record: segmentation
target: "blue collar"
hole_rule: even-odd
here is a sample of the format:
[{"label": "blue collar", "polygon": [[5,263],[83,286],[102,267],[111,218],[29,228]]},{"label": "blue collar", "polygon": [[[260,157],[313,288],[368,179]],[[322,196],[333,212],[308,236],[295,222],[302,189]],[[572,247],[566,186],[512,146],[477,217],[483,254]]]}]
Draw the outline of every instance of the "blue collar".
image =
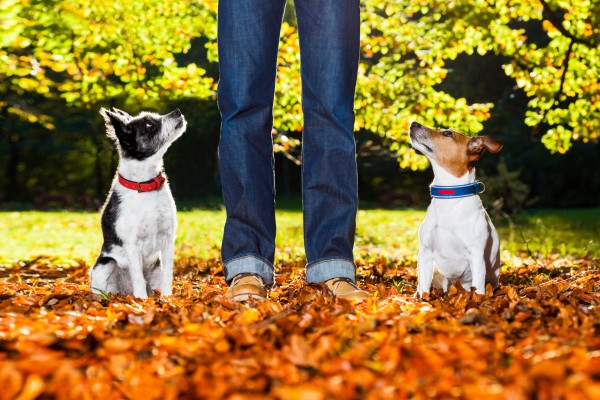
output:
[{"label": "blue collar", "polygon": [[432,197],[435,198],[449,199],[466,197],[474,195],[481,193],[485,190],[485,186],[480,182],[477,181],[472,183],[463,185],[451,186],[446,186],[430,185],[430,192]]}]

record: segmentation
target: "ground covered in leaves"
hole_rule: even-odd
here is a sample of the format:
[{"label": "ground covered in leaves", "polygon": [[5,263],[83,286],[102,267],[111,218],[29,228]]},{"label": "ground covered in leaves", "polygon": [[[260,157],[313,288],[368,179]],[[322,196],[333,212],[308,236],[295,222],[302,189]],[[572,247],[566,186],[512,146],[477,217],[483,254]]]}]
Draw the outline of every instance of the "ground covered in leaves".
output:
[{"label": "ground covered in leaves", "polygon": [[225,284],[218,262],[191,258],[178,261],[173,297],[140,300],[129,296],[101,296],[90,293],[86,285],[89,265],[82,261],[66,263],[49,257],[0,266],[0,398],[121,399],[217,398],[342,399],[462,398],[509,399],[600,398],[600,270],[597,260],[508,260],[503,267],[500,287],[481,296],[453,286],[448,294],[435,293],[423,299],[415,299],[416,265],[379,259],[359,266],[360,285],[371,293],[370,299],[356,305],[333,297],[322,286],[304,284],[302,261],[281,262],[276,285],[265,302],[237,304],[224,298]]}]

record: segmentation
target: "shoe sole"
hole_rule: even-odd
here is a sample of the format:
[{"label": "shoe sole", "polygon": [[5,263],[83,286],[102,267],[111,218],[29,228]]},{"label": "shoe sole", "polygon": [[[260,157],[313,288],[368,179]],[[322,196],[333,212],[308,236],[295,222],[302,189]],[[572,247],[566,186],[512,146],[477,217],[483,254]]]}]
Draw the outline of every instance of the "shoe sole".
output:
[{"label": "shoe sole", "polygon": [[262,301],[266,299],[266,297],[256,295],[248,294],[242,294],[240,295],[239,295],[231,297],[231,300],[238,302],[246,301],[250,299],[258,300]]}]

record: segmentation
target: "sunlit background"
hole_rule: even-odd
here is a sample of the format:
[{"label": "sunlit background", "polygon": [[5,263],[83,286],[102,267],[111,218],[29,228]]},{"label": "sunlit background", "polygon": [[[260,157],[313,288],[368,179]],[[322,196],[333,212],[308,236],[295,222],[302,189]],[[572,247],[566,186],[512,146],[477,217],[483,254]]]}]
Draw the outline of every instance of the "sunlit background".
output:
[{"label": "sunlit background", "polygon": [[[571,207],[598,206],[600,193],[600,163],[598,136],[600,131],[599,28],[600,5],[593,1],[496,1],[474,0],[444,1],[366,0],[362,2],[361,55],[355,106],[355,126],[360,176],[360,194],[363,204],[379,207],[416,207],[428,203],[427,184],[431,178],[425,158],[415,153],[407,142],[407,128],[412,119],[433,127],[451,127],[471,135],[488,134],[504,142],[502,153],[484,156],[477,173],[486,183],[488,208],[511,212],[527,207]],[[135,113],[145,109],[165,113],[178,106],[189,121],[188,131],[167,153],[166,166],[178,203],[185,207],[219,200],[220,192],[217,155],[220,121],[215,95],[218,82],[218,60],[216,46],[217,1],[147,0],[0,0],[0,207],[5,209],[46,208],[98,209],[105,196],[119,161],[107,138],[98,112],[101,107],[116,107]],[[278,199],[296,201],[300,192],[300,151],[302,127],[298,40],[293,1],[288,2],[282,25],[274,121]]]}]

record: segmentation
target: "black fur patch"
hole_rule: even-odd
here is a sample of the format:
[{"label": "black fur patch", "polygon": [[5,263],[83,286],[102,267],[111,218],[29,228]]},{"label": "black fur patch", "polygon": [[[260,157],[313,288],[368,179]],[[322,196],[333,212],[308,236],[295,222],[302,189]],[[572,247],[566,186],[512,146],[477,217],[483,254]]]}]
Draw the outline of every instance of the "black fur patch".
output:
[{"label": "black fur patch", "polygon": [[141,161],[155,154],[163,144],[160,138],[160,133],[162,126],[161,120],[150,116],[146,116],[142,118],[133,120],[126,125],[122,134],[117,133],[122,152],[123,157]]},{"label": "black fur patch", "polygon": [[129,159],[133,159],[141,161],[148,158],[156,153],[162,146],[164,142],[160,135],[162,127],[161,117],[154,116],[149,114],[134,118],[119,110],[110,111],[102,108],[101,113],[105,120],[108,136],[117,140],[123,158]]},{"label": "black fur patch", "polygon": [[100,255],[102,256],[99,256],[95,264],[107,264],[115,261],[114,258]]},{"label": "black fur patch", "polygon": [[116,223],[118,216],[118,209],[121,201],[118,193],[113,191],[110,196],[109,199],[104,208],[101,219],[101,223],[104,241],[102,248],[102,253],[109,253],[111,246],[122,246],[123,244],[116,231]]}]

